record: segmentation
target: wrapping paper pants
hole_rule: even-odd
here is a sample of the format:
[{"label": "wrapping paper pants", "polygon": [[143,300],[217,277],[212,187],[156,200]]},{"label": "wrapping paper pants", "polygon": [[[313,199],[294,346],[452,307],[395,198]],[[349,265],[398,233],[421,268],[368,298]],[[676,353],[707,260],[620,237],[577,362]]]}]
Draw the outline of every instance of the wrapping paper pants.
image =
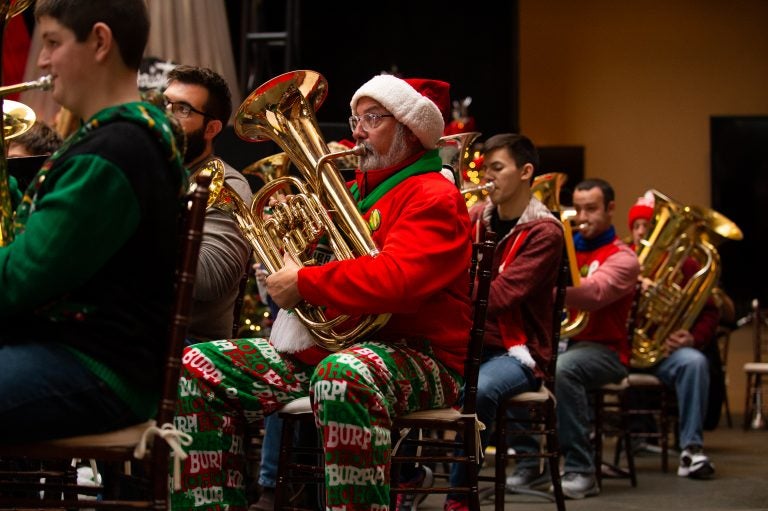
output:
[{"label": "wrapping paper pants", "polygon": [[435,359],[427,342],[412,346],[365,342],[329,355],[316,366],[304,365],[288,355],[278,352],[264,339],[234,339],[196,344],[184,349],[175,427],[193,436],[192,445],[186,448],[189,456],[183,463],[180,491],[172,492],[172,509],[227,510],[246,510],[244,435],[246,422],[259,421],[292,400],[309,394],[312,398],[313,410],[325,453],[326,506],[330,510],[389,510],[389,462],[391,451],[390,430],[393,417],[418,410],[451,406],[456,403],[462,383],[461,377]]}]

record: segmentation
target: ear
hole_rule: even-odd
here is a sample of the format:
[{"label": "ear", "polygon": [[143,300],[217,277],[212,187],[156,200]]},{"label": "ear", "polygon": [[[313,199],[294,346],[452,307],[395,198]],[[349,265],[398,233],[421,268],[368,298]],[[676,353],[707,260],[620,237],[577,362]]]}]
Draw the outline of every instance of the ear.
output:
[{"label": "ear", "polygon": [[98,62],[102,62],[106,60],[113,48],[115,48],[114,44],[113,35],[110,27],[102,22],[96,22],[91,31],[91,36],[95,47],[95,57]]},{"label": "ear", "polygon": [[520,177],[521,181],[529,181],[532,177],[534,172],[534,168],[532,164],[530,163],[526,163],[522,168],[520,173]]},{"label": "ear", "polygon": [[223,124],[220,120],[216,119],[211,119],[207,122],[204,134],[206,139],[211,140],[217,136],[223,129]]}]

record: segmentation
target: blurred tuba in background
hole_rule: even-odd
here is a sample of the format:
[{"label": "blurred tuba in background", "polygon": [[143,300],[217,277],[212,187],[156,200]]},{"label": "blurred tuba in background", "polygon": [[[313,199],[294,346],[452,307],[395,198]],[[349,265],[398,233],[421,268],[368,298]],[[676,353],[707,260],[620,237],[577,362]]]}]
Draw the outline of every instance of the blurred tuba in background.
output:
[{"label": "blurred tuba in background", "polygon": [[[719,279],[721,271],[721,264],[717,246],[725,240],[740,240],[744,237],[737,225],[723,215],[711,209],[697,206],[686,206],[670,198],[657,190],[651,190],[654,200],[654,210],[649,238],[638,247],[642,278],[648,283],[640,293],[632,338],[632,350],[631,365],[635,368],[646,368],[654,366],[665,357],[664,342],[669,334],[680,329],[689,329],[706,303]],[[693,260],[698,268],[689,278],[683,272],[683,267],[689,259]]]}]

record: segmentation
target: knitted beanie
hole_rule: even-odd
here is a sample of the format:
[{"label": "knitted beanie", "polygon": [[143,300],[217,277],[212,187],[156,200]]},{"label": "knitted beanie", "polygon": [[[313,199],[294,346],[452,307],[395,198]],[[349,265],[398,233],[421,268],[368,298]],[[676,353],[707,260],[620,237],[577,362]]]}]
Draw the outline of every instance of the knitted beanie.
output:
[{"label": "knitted beanie", "polygon": [[628,224],[631,231],[634,223],[637,219],[644,219],[650,222],[654,213],[654,203],[655,203],[653,195],[648,191],[644,196],[638,198],[635,204],[630,208],[628,218]]}]

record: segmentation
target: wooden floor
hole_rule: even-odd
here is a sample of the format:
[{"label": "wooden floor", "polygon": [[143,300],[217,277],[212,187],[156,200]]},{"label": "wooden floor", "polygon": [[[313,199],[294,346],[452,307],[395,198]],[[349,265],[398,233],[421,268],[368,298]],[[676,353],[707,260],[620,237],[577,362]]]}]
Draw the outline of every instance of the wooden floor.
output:
[{"label": "wooden floor", "polygon": [[[566,509],[574,511],[599,510],[622,511],[660,511],[684,509],[699,511],[730,510],[751,511],[768,510],[768,429],[743,431],[742,427],[745,390],[744,363],[752,360],[751,329],[746,326],[732,334],[727,367],[728,391],[734,427],[728,429],[724,413],[718,429],[705,432],[705,451],[716,465],[716,476],[714,480],[698,481],[676,476],[677,456],[670,460],[670,473],[661,473],[659,458],[654,455],[637,458],[638,486],[633,489],[627,480],[605,479],[602,495],[578,501],[566,500]],[[505,509],[521,511],[547,511],[556,509],[554,503],[541,499],[508,494]],[[426,499],[418,509],[424,511],[443,509],[444,495],[435,495]],[[493,509],[492,501],[486,501],[483,506],[484,511]],[[612,454],[612,445],[606,445],[606,457]]]}]

